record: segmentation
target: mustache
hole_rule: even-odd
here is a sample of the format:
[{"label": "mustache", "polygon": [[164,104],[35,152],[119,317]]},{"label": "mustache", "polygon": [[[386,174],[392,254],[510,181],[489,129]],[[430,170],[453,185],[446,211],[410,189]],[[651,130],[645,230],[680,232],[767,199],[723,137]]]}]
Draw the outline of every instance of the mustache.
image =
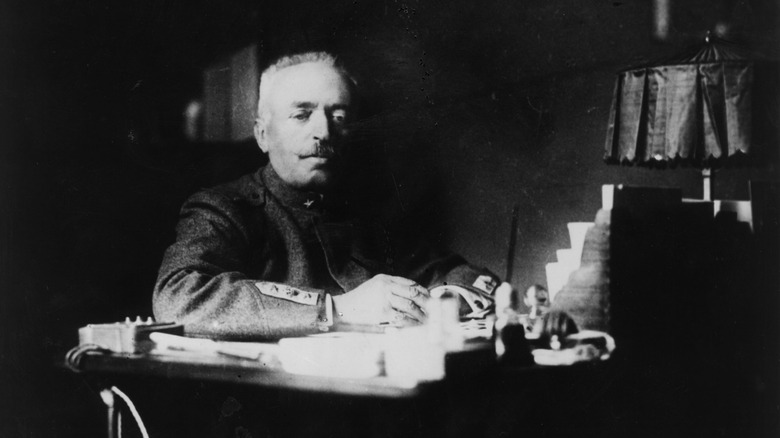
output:
[{"label": "mustache", "polygon": [[315,143],[315,144],[312,150],[306,151],[297,155],[302,158],[310,158],[314,157],[319,158],[332,158],[338,155],[337,151],[332,142],[327,141],[325,142],[322,141]]}]

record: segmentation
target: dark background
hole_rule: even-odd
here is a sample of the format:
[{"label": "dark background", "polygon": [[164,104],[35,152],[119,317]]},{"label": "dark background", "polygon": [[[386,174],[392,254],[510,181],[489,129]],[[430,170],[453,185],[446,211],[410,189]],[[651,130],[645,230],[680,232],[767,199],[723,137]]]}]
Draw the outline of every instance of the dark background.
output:
[{"label": "dark background", "polygon": [[[171,243],[179,205],[190,192],[248,171],[262,161],[252,142],[197,144],[186,142],[181,133],[181,113],[188,101],[201,95],[202,69],[236,50],[256,42],[261,62],[288,49],[331,48],[356,63],[373,99],[373,146],[386,154],[398,188],[392,203],[401,214],[422,217],[420,223],[438,231],[431,237],[503,276],[506,269],[512,208],[517,205],[520,215],[512,281],[517,288],[545,282],[544,264],[555,261],[555,249],[568,247],[567,222],[592,220],[601,203],[602,183],[681,187],[686,198],[702,196],[697,169],[654,170],[604,165],[602,157],[615,73],[626,67],[680,53],[718,23],[725,23],[728,37],[775,58],[780,43],[777,1],[671,1],[671,30],[665,41],[653,38],[652,2],[582,0],[396,1],[191,1],[147,0],[113,2],[63,1],[6,1],[0,4],[0,382],[0,436],[81,436],[101,433],[101,401],[80,379],[55,366],[77,339],[77,328],[88,323],[114,321],[128,315],[151,315],[151,290],[164,248]],[[778,162],[774,159],[754,169],[721,169],[715,173],[715,198],[748,199],[748,180],[778,181]]]}]

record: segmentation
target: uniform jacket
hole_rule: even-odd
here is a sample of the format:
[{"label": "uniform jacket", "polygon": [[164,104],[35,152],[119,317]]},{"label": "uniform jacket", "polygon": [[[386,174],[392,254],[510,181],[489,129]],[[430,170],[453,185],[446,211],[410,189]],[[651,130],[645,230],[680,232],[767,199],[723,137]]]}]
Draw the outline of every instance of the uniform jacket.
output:
[{"label": "uniform jacket", "polygon": [[325,293],[338,294],[350,291],[377,274],[383,273],[411,278],[427,288],[446,283],[473,289],[478,278],[496,278],[487,271],[470,266],[458,255],[436,249],[419,241],[406,238],[404,230],[394,229],[376,220],[352,217],[345,212],[349,206],[318,195],[294,190],[286,186],[269,165],[235,181],[196,193],[187,200],[181,209],[175,242],[166,250],[155,287],[153,299],[154,314],[158,321],[175,321],[185,324],[186,331],[191,334],[225,338],[274,338],[318,332],[326,321],[324,317]]}]

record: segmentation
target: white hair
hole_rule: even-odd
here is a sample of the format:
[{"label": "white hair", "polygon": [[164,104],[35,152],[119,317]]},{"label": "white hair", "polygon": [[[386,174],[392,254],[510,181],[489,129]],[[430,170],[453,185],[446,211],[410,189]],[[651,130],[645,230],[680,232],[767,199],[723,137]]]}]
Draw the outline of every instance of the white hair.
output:
[{"label": "white hair", "polygon": [[263,114],[268,108],[268,97],[279,72],[289,67],[307,63],[319,63],[332,68],[341,74],[347,81],[350,87],[354,90],[357,88],[357,81],[344,67],[335,56],[327,52],[321,51],[314,51],[284,56],[278,59],[274,62],[262,72],[260,80],[257,110],[257,114],[258,120],[263,118]]}]

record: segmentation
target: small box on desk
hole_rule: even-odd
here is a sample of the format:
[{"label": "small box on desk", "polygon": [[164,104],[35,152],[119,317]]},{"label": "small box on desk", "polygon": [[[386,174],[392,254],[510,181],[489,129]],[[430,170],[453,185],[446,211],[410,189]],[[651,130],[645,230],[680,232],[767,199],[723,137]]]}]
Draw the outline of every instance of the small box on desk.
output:
[{"label": "small box on desk", "polygon": [[183,325],[179,324],[163,322],[162,323],[154,322],[150,319],[144,322],[139,318],[132,322],[129,318],[122,322],[99,324],[89,324],[79,329],[79,345],[93,345],[119,353],[137,353],[148,352],[154,344],[149,339],[149,334],[153,332],[162,332],[179,335],[183,335]]}]

